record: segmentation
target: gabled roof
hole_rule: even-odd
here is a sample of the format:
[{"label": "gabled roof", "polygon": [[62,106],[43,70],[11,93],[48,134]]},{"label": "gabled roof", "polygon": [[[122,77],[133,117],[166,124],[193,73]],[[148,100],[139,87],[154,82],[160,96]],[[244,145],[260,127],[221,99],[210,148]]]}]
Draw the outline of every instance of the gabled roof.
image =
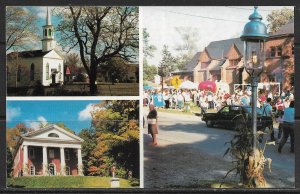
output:
[{"label": "gabled roof", "polygon": [[271,34],[271,36],[274,36],[288,34],[294,34],[294,19],[291,19],[288,23],[282,26],[278,29],[279,30]]},{"label": "gabled roof", "polygon": [[16,57],[16,56],[24,58],[29,58],[40,57],[44,56],[48,53],[52,51],[48,51],[44,52],[41,50],[33,50],[31,51],[26,51],[16,52],[12,52],[7,55],[7,57],[11,57],[12,58]]},{"label": "gabled roof", "polygon": [[21,136],[23,138],[29,137],[33,137],[46,132],[50,130],[55,129],[68,136],[78,141],[82,142],[85,141],[81,138],[73,134],[58,126],[54,124],[50,124],[46,126],[45,127],[38,130],[27,133]]},{"label": "gabled roof", "polygon": [[232,38],[234,39],[229,39],[216,41],[210,42],[210,43],[206,48],[206,49],[208,53],[212,60],[213,59],[220,59],[224,58],[228,51],[234,43],[240,53],[243,53],[243,40],[242,42],[240,38]]},{"label": "gabled roof", "polygon": [[199,58],[201,54],[201,52],[197,52],[189,62],[185,64],[184,69],[180,72],[190,72],[194,70],[194,69],[197,65],[199,61]]}]

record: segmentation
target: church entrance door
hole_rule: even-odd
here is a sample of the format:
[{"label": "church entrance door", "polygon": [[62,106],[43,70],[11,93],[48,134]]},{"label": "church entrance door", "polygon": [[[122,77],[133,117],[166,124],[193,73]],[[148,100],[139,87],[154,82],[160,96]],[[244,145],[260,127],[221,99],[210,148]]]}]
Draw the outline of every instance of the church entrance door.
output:
[{"label": "church entrance door", "polygon": [[55,175],[56,173],[55,174],[56,171],[55,166],[52,162],[50,165],[49,163],[49,175]]}]

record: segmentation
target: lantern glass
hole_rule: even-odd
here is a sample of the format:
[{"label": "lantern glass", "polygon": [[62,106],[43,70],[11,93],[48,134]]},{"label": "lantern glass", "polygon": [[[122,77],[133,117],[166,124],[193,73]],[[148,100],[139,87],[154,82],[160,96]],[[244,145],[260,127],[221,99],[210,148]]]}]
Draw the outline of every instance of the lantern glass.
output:
[{"label": "lantern glass", "polygon": [[258,76],[262,73],[265,59],[265,44],[264,40],[254,40],[256,41],[249,40],[245,40],[244,42],[245,54],[244,52],[245,62],[245,67],[247,72],[252,76]]}]

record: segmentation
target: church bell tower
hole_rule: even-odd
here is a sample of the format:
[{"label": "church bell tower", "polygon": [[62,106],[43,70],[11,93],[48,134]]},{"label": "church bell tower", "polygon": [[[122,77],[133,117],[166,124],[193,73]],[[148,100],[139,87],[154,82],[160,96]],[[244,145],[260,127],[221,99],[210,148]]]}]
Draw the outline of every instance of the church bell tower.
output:
[{"label": "church bell tower", "polygon": [[47,6],[46,24],[46,25],[43,26],[43,32],[42,47],[42,51],[44,52],[49,51],[54,49],[56,45],[56,43],[54,39],[54,28],[52,24],[51,23],[51,12],[50,14],[49,10]]}]

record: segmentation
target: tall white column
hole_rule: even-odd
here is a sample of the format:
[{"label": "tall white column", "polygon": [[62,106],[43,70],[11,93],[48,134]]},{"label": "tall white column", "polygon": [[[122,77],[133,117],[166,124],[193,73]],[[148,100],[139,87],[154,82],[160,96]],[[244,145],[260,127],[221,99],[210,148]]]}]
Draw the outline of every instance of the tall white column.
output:
[{"label": "tall white column", "polygon": [[25,145],[23,147],[23,174],[24,176],[28,175],[28,147],[29,146]]},{"label": "tall white column", "polygon": [[43,175],[47,175],[48,173],[48,166],[47,151],[47,147],[45,146],[43,146]]},{"label": "tall white column", "polygon": [[81,148],[79,148],[77,149],[78,163],[78,175],[83,175],[82,168],[82,159],[81,152]]},{"label": "tall white column", "polygon": [[64,148],[62,147],[60,148],[60,152],[61,166],[61,175],[66,175],[65,170],[66,165],[65,164],[65,157]]}]

